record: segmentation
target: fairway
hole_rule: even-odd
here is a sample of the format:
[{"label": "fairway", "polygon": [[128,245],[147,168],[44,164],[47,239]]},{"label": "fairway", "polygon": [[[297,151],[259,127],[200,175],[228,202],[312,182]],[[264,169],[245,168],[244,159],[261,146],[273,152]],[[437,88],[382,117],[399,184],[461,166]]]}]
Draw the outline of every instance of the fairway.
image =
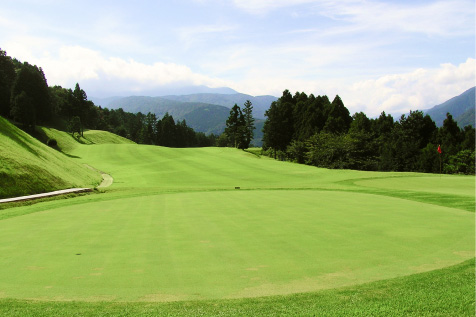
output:
[{"label": "fairway", "polygon": [[[0,221],[0,297],[46,300],[122,301],[173,301],[251,297],[306,292],[358,284],[428,271],[453,265],[474,257],[474,212],[457,208],[433,198],[442,194],[474,205],[474,177],[444,176],[409,173],[385,173],[324,169],[261,158],[245,152],[226,148],[175,149],[129,144],[103,144],[99,145],[79,145],[70,153],[78,163],[86,163],[111,175],[115,182],[100,194],[47,202],[16,208],[11,215]],[[428,203],[415,199],[394,197],[399,192],[425,193]]]}]

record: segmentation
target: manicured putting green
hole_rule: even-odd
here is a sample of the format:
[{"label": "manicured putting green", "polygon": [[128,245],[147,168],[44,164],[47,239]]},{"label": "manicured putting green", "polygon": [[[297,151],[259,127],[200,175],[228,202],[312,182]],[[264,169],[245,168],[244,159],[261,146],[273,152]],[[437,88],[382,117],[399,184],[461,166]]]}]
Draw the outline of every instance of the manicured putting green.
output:
[{"label": "manicured putting green", "polygon": [[472,176],[459,176],[443,175],[435,177],[435,175],[427,176],[421,176],[421,174],[417,177],[394,177],[382,179],[377,178],[361,180],[355,182],[356,185],[376,188],[381,189],[404,190],[435,193],[474,197],[475,193],[475,178]]},{"label": "manicured putting green", "polygon": [[474,256],[474,214],[466,211],[370,194],[323,190],[233,190],[166,194],[88,202],[83,198],[72,205],[45,203],[43,211],[0,221],[0,297],[27,298],[46,300],[101,300],[158,301],[246,297],[303,292],[354,284],[416,273],[455,264]]}]

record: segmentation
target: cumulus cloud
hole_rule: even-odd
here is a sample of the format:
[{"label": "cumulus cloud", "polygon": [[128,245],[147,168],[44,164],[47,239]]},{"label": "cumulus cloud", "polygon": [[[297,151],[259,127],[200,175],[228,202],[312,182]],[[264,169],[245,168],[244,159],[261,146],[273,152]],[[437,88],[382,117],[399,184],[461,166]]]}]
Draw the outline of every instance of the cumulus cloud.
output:
[{"label": "cumulus cloud", "polygon": [[116,57],[105,57],[97,51],[78,46],[62,46],[57,54],[45,53],[39,58],[32,58],[28,60],[42,66],[50,85],[60,85],[64,87],[73,87],[76,82],[80,83],[81,87],[87,91],[98,92],[102,94],[125,94],[133,92],[149,91],[162,86],[194,86],[203,85],[211,87],[226,86],[227,83],[222,80],[206,76],[195,72],[187,66],[173,63],[158,62],[151,64],[146,64],[130,59],[126,60]]},{"label": "cumulus cloud", "polygon": [[476,73],[476,59],[472,58],[468,58],[465,62],[458,65],[448,64],[442,64],[439,68],[431,69],[417,69],[408,73],[386,75],[376,79],[360,81],[353,84],[342,92],[344,100],[349,108],[356,111],[362,110],[370,116],[378,116],[383,110],[387,113],[398,114],[408,113],[411,110],[421,110],[429,108],[462,93],[475,85]]}]

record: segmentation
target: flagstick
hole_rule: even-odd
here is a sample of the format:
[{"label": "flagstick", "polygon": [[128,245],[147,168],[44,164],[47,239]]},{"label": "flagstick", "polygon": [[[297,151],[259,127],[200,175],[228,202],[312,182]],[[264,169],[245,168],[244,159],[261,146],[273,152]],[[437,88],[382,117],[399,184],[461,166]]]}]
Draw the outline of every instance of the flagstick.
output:
[{"label": "flagstick", "polygon": [[442,172],[442,168],[441,157],[441,153],[439,154],[440,164],[440,177],[441,179]]},{"label": "flagstick", "polygon": [[438,147],[437,152],[439,153],[440,169],[440,177],[441,179],[442,171],[442,165],[441,156],[442,152],[441,149],[441,145],[438,145]]}]

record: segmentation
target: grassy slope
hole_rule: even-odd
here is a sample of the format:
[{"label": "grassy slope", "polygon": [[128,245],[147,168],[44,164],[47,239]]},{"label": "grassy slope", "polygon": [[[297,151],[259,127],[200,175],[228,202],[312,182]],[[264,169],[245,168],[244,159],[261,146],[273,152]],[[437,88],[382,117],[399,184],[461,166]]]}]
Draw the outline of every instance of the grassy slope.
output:
[{"label": "grassy slope", "polygon": [[136,144],[132,141],[122,137],[106,131],[96,130],[88,130],[84,132],[84,137],[78,135],[72,136],[71,134],[52,128],[42,127],[38,127],[45,140],[49,139],[53,139],[57,140],[58,148],[62,151],[66,153],[70,153],[81,144],[87,145],[96,144]]},{"label": "grassy slope", "polygon": [[97,185],[101,181],[101,176],[96,172],[92,171],[81,164],[72,160],[55,150],[50,148],[14,126],[2,117],[0,117],[0,198],[4,198],[46,192],[60,189],[76,187],[89,187]]}]

